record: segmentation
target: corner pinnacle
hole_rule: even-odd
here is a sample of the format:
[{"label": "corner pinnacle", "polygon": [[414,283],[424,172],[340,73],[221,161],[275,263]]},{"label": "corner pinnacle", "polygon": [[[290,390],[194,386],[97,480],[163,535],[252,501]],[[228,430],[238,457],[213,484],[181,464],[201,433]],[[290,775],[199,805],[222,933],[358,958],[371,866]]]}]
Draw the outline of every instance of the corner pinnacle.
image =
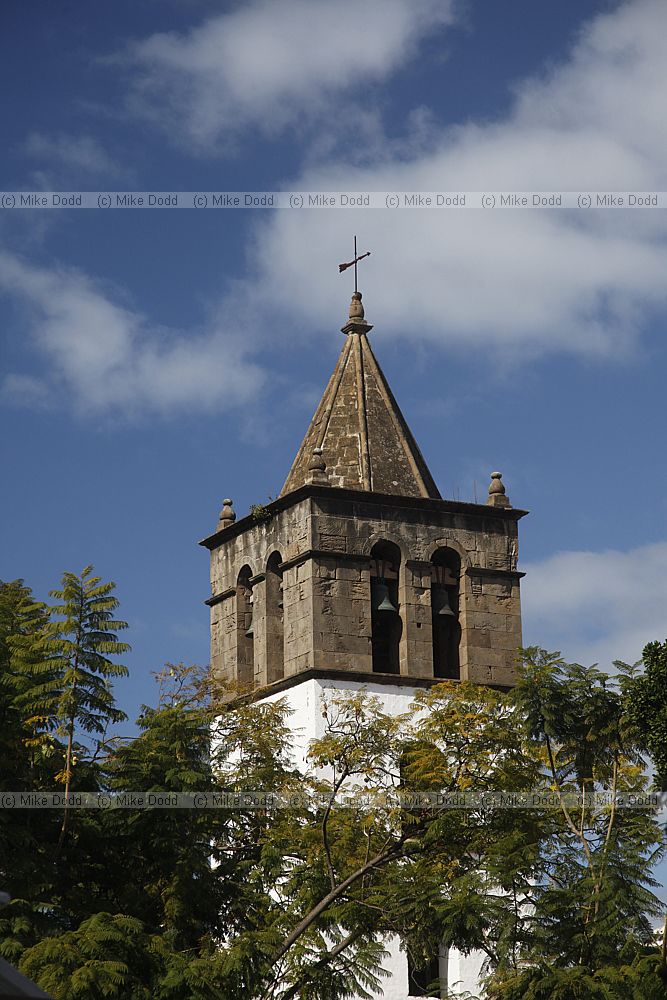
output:
[{"label": "corner pinnacle", "polygon": [[491,506],[506,507],[510,507],[511,505],[509,498],[506,494],[506,488],[502,481],[502,472],[491,472],[491,482],[488,491],[488,495],[487,504]]}]

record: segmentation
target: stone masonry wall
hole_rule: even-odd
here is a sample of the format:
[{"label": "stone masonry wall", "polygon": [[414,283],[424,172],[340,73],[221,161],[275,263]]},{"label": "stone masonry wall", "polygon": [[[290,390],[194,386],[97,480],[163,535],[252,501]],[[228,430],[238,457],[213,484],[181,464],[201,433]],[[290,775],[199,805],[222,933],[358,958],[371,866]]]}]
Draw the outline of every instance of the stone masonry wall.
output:
[{"label": "stone masonry wall", "polygon": [[284,678],[312,668],[372,674],[371,645],[370,550],[380,539],[394,542],[402,552],[399,580],[399,609],[403,623],[400,651],[400,672],[407,677],[433,678],[431,614],[431,561],[437,548],[453,548],[461,558],[459,616],[462,632],[460,650],[461,678],[508,686],[514,682],[516,653],[521,643],[520,576],[517,572],[517,518],[510,512],[479,505],[452,504],[445,501],[393,502],[388,498],[371,502],[366,494],[354,501],[349,491],[326,490],[326,494],[307,497],[238,533],[231,532],[211,554],[211,582],[214,602],[211,607],[211,665],[216,674],[234,683],[236,672],[235,586],[240,569],[247,564],[253,573],[254,683],[257,688],[280,678],[268,651],[277,640],[275,618],[268,621],[265,596],[267,562],[273,551],[282,554]]},{"label": "stone masonry wall", "polygon": [[312,516],[313,545],[316,550],[330,549],[332,554],[313,557],[317,568],[313,589],[315,648],[314,666],[370,672],[370,581],[368,560],[372,546],[381,539],[394,542],[403,553],[399,581],[399,598],[403,629],[400,652],[400,670],[405,676],[433,678],[431,614],[431,559],[437,548],[454,548],[461,557],[462,570],[460,582],[461,675],[464,679],[504,685],[514,683],[516,651],[521,644],[521,613],[517,567],[518,535],[516,519],[491,515],[488,508],[470,504],[470,514],[448,512],[446,502],[436,505],[396,506],[392,504],[348,503],[343,511],[333,498],[315,504]]},{"label": "stone masonry wall", "polygon": [[236,586],[239,572],[245,564],[252,570],[253,618],[255,664],[254,675],[256,687],[268,684],[268,644],[272,639],[266,612],[266,569],[269,558],[276,551],[280,553],[284,564],[282,598],[283,602],[284,672],[289,675],[311,666],[313,654],[312,625],[312,566],[294,561],[296,556],[312,548],[310,501],[304,501],[267,520],[259,520],[242,533],[225,541],[211,552],[211,586],[213,602],[211,606],[211,668],[215,676],[233,685],[237,679],[237,631],[235,626]]}]

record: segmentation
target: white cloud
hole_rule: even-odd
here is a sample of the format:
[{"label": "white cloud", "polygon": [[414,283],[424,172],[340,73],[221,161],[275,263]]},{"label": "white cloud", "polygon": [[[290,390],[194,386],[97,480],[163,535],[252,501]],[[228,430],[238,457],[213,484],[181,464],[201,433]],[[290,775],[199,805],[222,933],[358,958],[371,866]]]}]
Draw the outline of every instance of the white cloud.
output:
[{"label": "white cloud", "polygon": [[[348,256],[352,232],[360,233],[361,247],[375,252],[361,267],[368,317],[383,335],[459,345],[496,347],[508,360],[556,350],[617,358],[633,348],[647,316],[667,303],[664,256],[667,223],[661,210],[467,210],[431,210],[335,209],[276,213],[265,220],[256,243],[257,288],[265,300],[307,323],[316,314],[342,320],[343,293],[334,276],[336,262]],[[518,89],[514,108],[503,121],[483,125],[471,124],[442,131],[427,151],[388,143],[372,165],[350,167],[348,157],[309,169],[293,183],[294,189],[340,191],[509,191],[516,190],[651,191],[667,189],[667,140],[661,96],[667,91],[667,6],[660,0],[635,0],[585,26],[568,59],[544,78],[525,81]],[[349,141],[352,150],[358,138],[351,127]],[[301,289],[307,259],[307,293]]]},{"label": "white cloud", "polygon": [[132,416],[146,409],[166,414],[178,410],[210,410],[238,406],[258,390],[264,376],[248,359],[248,343],[214,319],[200,331],[176,331],[152,327],[141,314],[115,302],[110,294],[79,270],[38,268],[8,253],[0,252],[0,290],[13,296],[26,308],[31,333],[46,363],[46,372],[41,378],[10,372],[0,387],[3,396],[11,402],[28,401],[28,397],[67,403],[82,411]]},{"label": "white cloud", "polygon": [[607,670],[616,658],[632,663],[640,658],[645,644],[650,641],[667,639],[667,542],[659,542],[627,551],[609,550],[602,552],[575,551],[558,553],[542,561],[522,567],[527,573],[522,585],[522,601],[525,643],[561,650],[565,658],[588,665],[597,662]]},{"label": "white cloud", "polygon": [[159,123],[172,134],[205,147],[251,126],[273,134],[289,125],[301,126],[305,116],[326,112],[336,118],[340,115],[340,101],[357,94],[366,83],[380,80],[414,54],[417,43],[429,32],[453,21],[452,0],[274,0],[254,0],[229,13],[214,16],[188,33],[158,33],[129,47],[122,59],[137,70],[130,103],[134,111]]},{"label": "white cloud", "polygon": [[41,161],[41,169],[47,177],[54,171],[64,168],[77,176],[81,173],[114,177],[127,176],[127,171],[111,157],[100,142],[95,137],[83,135],[75,136],[60,132],[53,135],[36,132],[29,134],[23,145],[23,151],[30,157]]},{"label": "white cloud", "polygon": [[[666,305],[664,211],[534,211],[337,209],[274,212],[263,217],[252,237],[249,273],[238,294],[256,310],[255,329],[289,328],[291,340],[344,321],[350,273],[337,280],[336,263],[348,258],[353,231],[374,255],[360,266],[368,319],[376,324],[376,336],[458,347],[473,358],[512,361],[556,351],[617,358],[633,350],[650,314]],[[354,152],[372,134],[373,165],[351,166],[349,157],[308,168],[293,186],[312,190],[667,190],[667,134],[659,95],[667,92],[667,6],[660,0],[632,0],[586,25],[568,58],[547,75],[520,84],[513,109],[503,121],[438,131],[425,111],[416,115],[414,143],[383,142],[372,122],[349,119],[349,149]],[[319,108],[321,99],[336,93],[345,108],[350,86],[356,96],[363,73],[378,80],[410,55],[426,29],[452,16],[449,3],[370,0],[366,4],[309,2],[302,0],[275,0],[243,6],[186,35],[157,35],[135,47],[134,56],[144,73],[144,97],[149,102],[164,87],[183,138],[210,140],[230,128],[284,123],[291,115]],[[5,257],[4,280],[25,298],[34,297],[37,309],[36,335],[62,385],[70,385],[82,406],[105,408],[115,405],[216,407],[244,399],[260,377],[224,321],[192,334],[152,329],[142,316],[121,306],[81,274],[44,272]],[[372,31],[365,20],[379,15],[386,31]],[[234,315],[232,302],[219,315]]]}]

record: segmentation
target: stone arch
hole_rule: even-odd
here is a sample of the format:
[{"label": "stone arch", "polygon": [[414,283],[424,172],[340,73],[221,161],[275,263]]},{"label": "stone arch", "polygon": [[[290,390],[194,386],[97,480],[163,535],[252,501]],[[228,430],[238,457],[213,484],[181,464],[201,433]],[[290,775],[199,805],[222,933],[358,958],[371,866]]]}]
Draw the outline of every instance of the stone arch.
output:
[{"label": "stone arch", "polygon": [[386,538],[379,538],[370,550],[371,631],[372,668],[374,672],[398,674],[400,670],[400,645],[403,629],[399,600],[399,579],[401,570],[402,556],[401,548],[394,542]]},{"label": "stone arch", "polygon": [[403,564],[409,559],[411,554],[406,548],[404,541],[397,535],[389,531],[375,531],[365,540],[362,546],[362,554],[371,558],[371,552],[376,544],[386,542],[395,545],[400,552],[401,562]]},{"label": "stone arch", "polygon": [[460,543],[456,538],[446,536],[438,539],[427,546],[425,557],[426,561],[432,562],[434,554],[442,549],[451,549],[457,553],[461,561],[461,567],[462,573],[471,565],[469,553]]},{"label": "stone arch", "polygon": [[254,680],[254,630],[252,602],[252,588],[251,581],[253,577],[252,569],[246,564],[240,570],[237,576],[236,593],[236,677],[239,688],[248,688],[253,686]]},{"label": "stone arch", "polygon": [[281,567],[283,560],[281,553],[273,550],[266,562],[265,593],[267,681],[271,683],[284,678],[284,616],[283,593],[283,576]]}]

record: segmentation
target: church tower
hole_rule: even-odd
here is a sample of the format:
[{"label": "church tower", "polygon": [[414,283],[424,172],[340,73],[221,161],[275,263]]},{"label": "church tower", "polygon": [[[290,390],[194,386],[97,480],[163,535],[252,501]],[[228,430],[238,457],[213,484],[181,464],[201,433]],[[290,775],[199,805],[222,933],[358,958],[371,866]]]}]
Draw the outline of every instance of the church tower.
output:
[{"label": "church tower", "polygon": [[201,543],[211,552],[211,668],[222,680],[263,697],[313,681],[407,688],[432,684],[442,678],[463,679],[505,687],[514,684],[516,651],[521,644],[520,576],[517,570],[518,521],[526,512],[512,507],[499,473],[493,472],[486,504],[443,500],[371,348],[360,292],[352,298],[342,351],[278,499],[238,520],[229,500],[225,500],[215,533]]},{"label": "church tower", "polygon": [[[260,699],[286,698],[293,711],[296,759],[302,763],[309,741],[322,734],[321,700],[327,691],[366,689],[379,697],[385,711],[399,713],[408,709],[417,688],[432,685],[445,677],[509,688],[515,681],[515,659],[521,642],[520,577],[517,567],[518,520],[527,512],[512,507],[499,472],[492,473],[486,504],[443,500],[371,348],[361,294],[355,291],[343,332],[345,339],[338,361],[278,498],[238,520],[230,500],[224,500],[216,531],[202,543],[211,553],[211,670],[234,689]],[[392,948],[392,982],[384,987],[386,999],[410,996],[405,955]],[[445,971],[441,955],[441,976],[477,985],[464,967]]]}]

